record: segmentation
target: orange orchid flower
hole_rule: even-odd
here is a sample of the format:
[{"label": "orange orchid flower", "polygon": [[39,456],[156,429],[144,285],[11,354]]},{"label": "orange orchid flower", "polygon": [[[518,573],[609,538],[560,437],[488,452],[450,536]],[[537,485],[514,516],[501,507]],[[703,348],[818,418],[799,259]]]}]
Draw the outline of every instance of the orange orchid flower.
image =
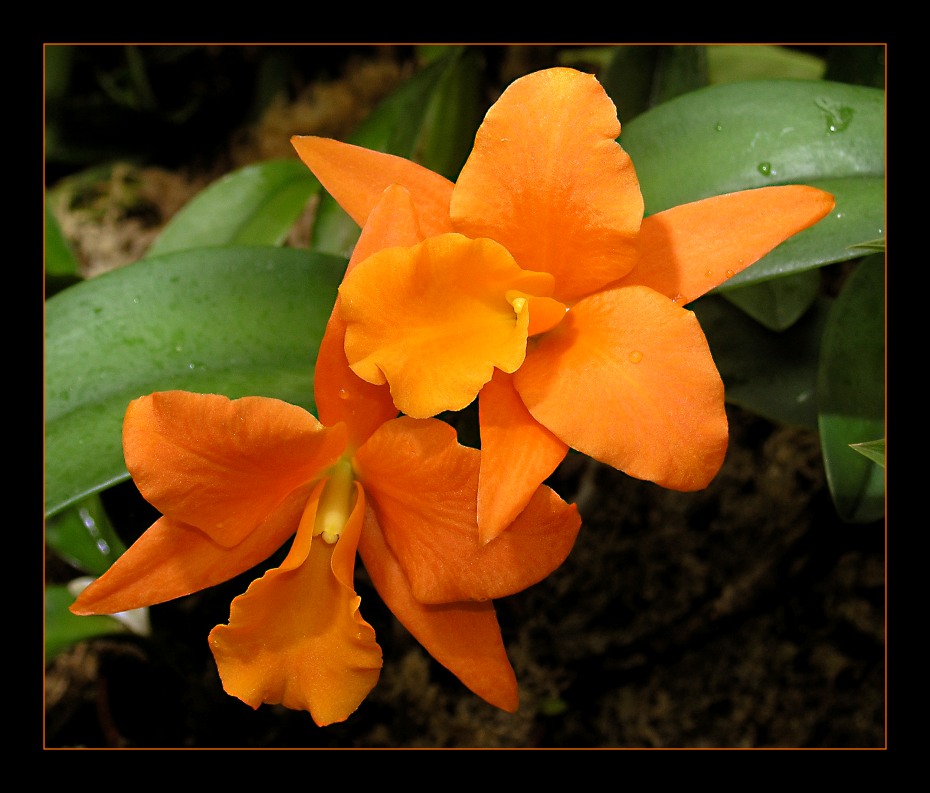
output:
[{"label": "orange orchid flower", "polygon": [[353,371],[371,384],[388,383],[397,408],[412,417],[465,408],[478,394],[482,450],[477,519],[483,542],[500,535],[571,447],[636,477],[682,492],[705,488],[722,464],[728,441],[723,385],[699,322],[685,305],[752,264],[784,240],[823,218],[835,206],[832,195],[804,185],[768,187],[707,198],[643,218],[643,201],[632,161],[616,140],[621,132],[615,106],[594,76],[567,68],[552,68],[513,81],[485,116],[469,157],[455,183],[402,158],[319,137],[295,136],[291,140],[302,160],[353,219],[363,228],[385,189],[398,184],[410,194],[410,224],[420,231],[416,244],[375,250],[348,275],[340,289],[346,355]]},{"label": "orange orchid flower", "polygon": [[[294,536],[282,564],[267,571],[232,602],[229,623],[215,627],[208,637],[225,690],[255,708],[265,702],[308,711],[319,726],[342,721],[355,711],[378,680],[383,658],[372,627],[362,617],[353,579],[357,552],[384,602],[422,645],[477,695],[511,713],[519,705],[516,678],[505,651],[492,599],[512,594],[545,577],[567,557],[581,524],[578,513],[547,487],[537,487],[526,508],[493,544],[479,543],[476,512],[480,451],[458,445],[452,426],[438,420],[399,417],[387,389],[364,382],[350,371],[343,347],[344,322],[334,308],[316,363],[315,393],[320,420],[301,408],[272,398],[252,397],[237,399],[178,391],[154,393],[131,402],[122,428],[126,464],[141,493],[163,514],[102,576],[83,591],[71,608],[76,615],[114,613],[177,598],[227,580],[260,563]],[[388,190],[357,245],[358,257],[387,244],[410,244],[412,229],[397,221],[405,195]]]}]

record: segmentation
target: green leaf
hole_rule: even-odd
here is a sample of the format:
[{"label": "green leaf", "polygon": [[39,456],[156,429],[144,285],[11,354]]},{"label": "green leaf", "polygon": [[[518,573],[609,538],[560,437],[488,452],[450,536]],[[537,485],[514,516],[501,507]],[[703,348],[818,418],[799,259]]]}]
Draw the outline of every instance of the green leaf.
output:
[{"label": "green leaf", "polygon": [[69,606],[74,602],[74,598],[65,585],[48,585],[45,590],[45,662],[51,661],[57,654],[79,641],[105,635],[129,633],[128,627],[119,620],[110,616],[78,616],[69,612]]},{"label": "green leaf", "polygon": [[788,276],[722,292],[722,296],[741,309],[770,330],[781,331],[793,325],[815,301],[820,288],[820,275],[817,271],[806,270]]},{"label": "green leaf", "polygon": [[79,263],[63,233],[59,223],[47,201],[45,207],[45,275],[62,276],[79,276]]},{"label": "green leaf", "polygon": [[863,442],[850,444],[851,448],[878,464],[883,468],[885,467],[885,439]]},{"label": "green leaf", "polygon": [[[469,153],[483,112],[480,79],[482,64],[480,54],[467,48],[456,47],[420,71],[379,104],[348,141],[353,144],[411,159],[426,167],[451,179],[456,178]],[[312,249],[346,257],[350,255],[360,232],[359,228],[328,194],[323,194],[316,216],[311,244]]]},{"label": "green leaf", "polygon": [[143,260],[70,287],[46,302],[46,515],[53,514],[89,495],[128,477],[121,452],[121,427],[125,408],[133,398],[159,390],[182,389],[237,397],[247,395],[273,396],[312,409],[314,362],[346,260],[296,249],[260,247],[219,247],[192,250]]},{"label": "green leaf", "polygon": [[618,116],[622,126],[650,108],[674,97],[707,86],[708,80],[705,46],[631,45],[621,45],[613,48],[613,56],[603,70],[601,83],[617,107]]},{"label": "green leaf", "polygon": [[635,118],[624,127],[619,141],[634,160],[648,214],[713,195],[777,184],[810,184],[816,181],[884,176],[885,125],[884,120],[885,93],[878,89],[819,80],[762,80],[711,86],[672,99]]},{"label": "green leaf", "polygon": [[884,515],[884,469],[873,461],[851,449],[850,445],[884,437],[885,385],[884,294],[884,255],[872,255],[863,260],[851,275],[837,298],[824,333],[818,381],[820,436],[828,483],[839,515],[848,522],[872,522]]},{"label": "green leaf", "polygon": [[224,176],[196,195],[171,219],[150,247],[146,256],[151,257],[193,248],[226,245],[281,245],[310,199],[320,188],[319,183],[302,163],[296,160],[273,160],[245,167]]},{"label": "green leaf", "polygon": [[45,532],[46,543],[62,558],[81,571],[98,576],[103,574],[125,550],[125,546],[114,530],[98,496],[94,495],[51,517],[46,521]]},{"label": "green leaf", "polygon": [[761,79],[822,79],[826,70],[826,62],[815,55],[781,46],[767,45],[713,45],[706,47],[709,77],[712,84],[718,84]]},{"label": "green leaf", "polygon": [[811,185],[831,193],[837,201],[833,211],[814,225],[783,242],[767,255],[719,287],[720,292],[752,283],[761,282],[829,264],[861,257],[869,240],[884,234],[885,178],[853,177],[842,179],[811,181]]},{"label": "green leaf", "polygon": [[826,298],[820,298],[789,330],[778,332],[767,329],[718,295],[706,295],[688,306],[697,316],[707,338],[715,362],[724,382],[726,400],[775,422],[816,429],[817,425],[817,376],[821,339],[830,304]]}]

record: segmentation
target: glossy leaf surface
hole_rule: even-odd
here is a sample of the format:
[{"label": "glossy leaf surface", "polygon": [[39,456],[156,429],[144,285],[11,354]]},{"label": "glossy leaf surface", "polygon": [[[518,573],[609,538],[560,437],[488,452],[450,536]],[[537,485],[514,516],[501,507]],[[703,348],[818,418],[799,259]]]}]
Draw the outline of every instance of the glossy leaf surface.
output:
[{"label": "glossy leaf surface", "polygon": [[125,546],[114,530],[98,495],[93,495],[47,519],[45,530],[46,543],[62,558],[81,571],[97,576],[102,575],[125,550]]},{"label": "glossy leaf surface", "polygon": [[127,478],[121,451],[121,424],[126,407],[133,398],[155,391],[175,388],[230,396],[259,395],[275,397],[312,409],[313,366],[325,324],[331,312],[346,260],[296,249],[257,247],[218,247],[192,250],[144,260],[70,287],[46,302],[46,512],[51,515],[89,494]]}]

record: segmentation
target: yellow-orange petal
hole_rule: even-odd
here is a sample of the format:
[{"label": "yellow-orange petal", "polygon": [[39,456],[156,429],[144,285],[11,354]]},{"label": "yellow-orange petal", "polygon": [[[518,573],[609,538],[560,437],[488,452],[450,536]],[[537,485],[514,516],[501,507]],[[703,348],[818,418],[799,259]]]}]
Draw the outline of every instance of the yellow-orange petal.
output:
[{"label": "yellow-orange petal", "polygon": [[295,532],[312,486],[308,484],[294,491],[251,533],[240,544],[230,547],[219,545],[198,528],[164,517],[160,518],[114,563],[106,573],[88,586],[77,598],[70,610],[78,615],[110,614],[159,603],[196,592],[230,579],[265,560]]},{"label": "yellow-orange petal", "polygon": [[562,563],[573,546],[580,523],[575,507],[566,504],[547,487],[537,488],[525,510],[504,532],[488,544],[479,541],[476,509],[480,451],[457,444],[454,430],[445,422],[402,417],[382,425],[357,452],[355,459],[358,473],[387,542],[404,571],[414,596],[423,603],[443,603],[461,600],[485,600],[510,595],[540,581]]},{"label": "yellow-orange petal", "polygon": [[313,415],[298,407],[272,398],[252,397],[230,400],[224,396],[172,391],[151,394],[132,401],[127,410],[123,427],[123,446],[127,467],[142,495],[164,515],[200,528],[217,543],[230,547],[239,543],[263,521],[286,496],[302,484],[315,479],[343,453],[346,443],[346,427],[324,428]]},{"label": "yellow-orange petal", "polygon": [[529,502],[539,486],[555,469],[567,454],[568,446],[532,417],[513,387],[512,376],[496,371],[491,381],[484,386],[479,397],[479,416],[481,443],[481,458],[478,491],[478,511],[479,541],[485,543],[494,539],[512,523]]},{"label": "yellow-orange petal", "polygon": [[621,131],[614,105],[594,76],[564,67],[538,71],[512,82],[488,112],[476,136],[475,145],[456,182],[451,201],[453,228],[471,237],[491,237],[505,246],[524,269],[549,272],[556,277],[555,299],[569,303],[627,274],[636,262],[637,238],[643,214],[643,200],[631,159],[615,141]]},{"label": "yellow-orange petal", "polygon": [[767,187],[721,195],[674,207],[643,219],[640,237],[640,258],[635,268],[617,284],[623,286],[644,285],[667,296],[680,305],[690,302],[750,266],[788,238],[816,223],[830,212],[835,204],[833,196],[819,189],[802,185]]},{"label": "yellow-orange petal", "polygon": [[[349,443],[353,449],[361,444],[379,425],[397,414],[388,386],[368,383],[351,371],[345,353],[345,322],[341,316],[341,302],[338,295],[318,353],[314,378],[315,398],[320,421],[329,426],[342,421],[346,423],[349,433]],[[408,190],[394,184],[385,190],[379,202],[372,211],[355,247],[347,268],[347,274],[361,260],[386,247],[411,246],[423,240]]]},{"label": "yellow-orange petal", "polygon": [[578,302],[558,328],[541,337],[512,381],[532,416],[571,447],[634,476],[674,490],[688,491],[704,488],[720,468],[727,448],[728,432],[723,385],[696,316],[645,286],[609,289]]},{"label": "yellow-orange petal", "polygon": [[508,712],[516,712],[519,703],[517,682],[506,652],[492,601],[426,605],[416,599],[397,560],[386,543],[376,516],[368,507],[359,549],[365,568],[380,596],[400,622],[429,653],[437,661],[456,675],[465,686],[491,704]]},{"label": "yellow-orange petal", "polygon": [[422,230],[426,236],[452,231],[449,215],[449,205],[453,184],[442,176],[403,158],[330,139],[313,136],[292,136],[291,142],[301,159],[330,194],[359,226],[364,226],[370,213],[386,188],[393,184],[403,185],[411,194],[419,216]]},{"label": "yellow-orange petal", "polygon": [[318,537],[311,540],[315,511],[323,483],[316,490],[289,554],[280,567],[268,571],[232,603],[229,624],[216,626],[208,638],[225,690],[257,709],[263,702],[308,711],[319,726],[342,721],[354,712],[377,682],[383,659],[372,628],[359,614],[360,598],[333,573],[334,555],[341,552],[354,558],[364,512],[364,498],[358,500],[341,538],[332,546]]},{"label": "yellow-orange petal", "polygon": [[469,404],[492,375],[495,367],[511,373],[523,362],[530,312],[507,299],[508,292],[536,293],[551,286],[551,275],[522,271],[504,248],[489,239],[472,240],[454,233],[430,238],[410,248],[392,248],[380,251],[359,264],[344,280],[339,290],[341,314],[346,323],[345,350],[351,368],[359,377],[375,385],[388,381],[395,405],[407,415],[424,418],[446,410],[458,410]]}]

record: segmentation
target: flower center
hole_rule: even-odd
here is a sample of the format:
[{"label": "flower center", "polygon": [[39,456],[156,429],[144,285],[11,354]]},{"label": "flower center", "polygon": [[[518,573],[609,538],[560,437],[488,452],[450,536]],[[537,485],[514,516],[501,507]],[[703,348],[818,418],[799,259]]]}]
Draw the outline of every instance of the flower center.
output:
[{"label": "flower center", "polygon": [[354,485],[354,477],[351,461],[343,457],[334,466],[320,496],[313,531],[313,536],[321,535],[325,542],[332,544],[338,540],[353,509],[356,498],[356,489]]}]

